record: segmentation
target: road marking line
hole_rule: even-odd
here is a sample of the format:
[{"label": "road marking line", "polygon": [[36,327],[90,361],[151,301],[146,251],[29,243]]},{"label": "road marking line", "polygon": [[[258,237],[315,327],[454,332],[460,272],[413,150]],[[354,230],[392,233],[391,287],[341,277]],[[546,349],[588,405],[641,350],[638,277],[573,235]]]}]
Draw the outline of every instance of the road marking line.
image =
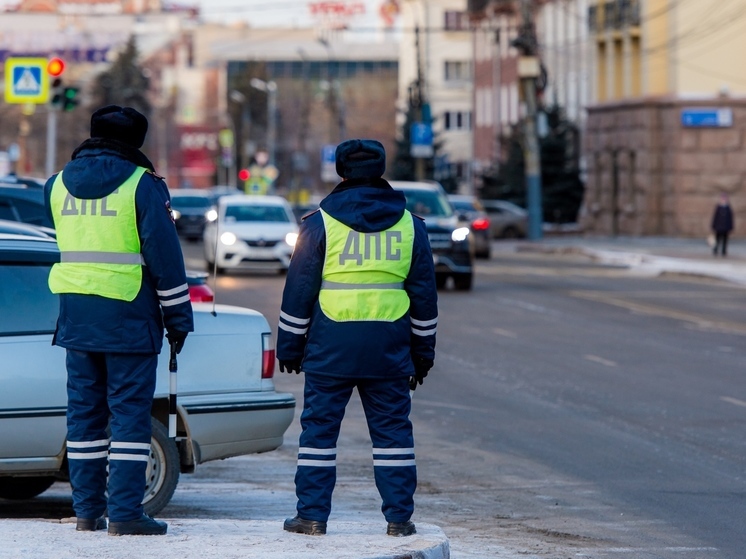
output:
[{"label": "road marking line", "polygon": [[618,365],[616,362],[609,360],[603,358],[592,354],[588,354],[584,356],[585,359],[611,367],[615,367]]},{"label": "road marking line", "polygon": [[635,313],[672,319],[694,324],[698,328],[713,332],[725,332],[746,335],[746,324],[737,322],[710,319],[693,313],[678,311],[646,303],[639,303],[609,296],[608,293],[604,293],[585,291],[570,291],[569,295],[579,298],[603,303],[622,308]]},{"label": "road marking line", "polygon": [[724,397],[721,397],[721,400],[738,406],[745,407],[746,407],[746,401],[741,400],[730,397]]},{"label": "road marking line", "polygon": [[517,334],[511,331],[499,328],[494,328],[493,327],[492,332],[499,335],[511,338],[517,338]]}]

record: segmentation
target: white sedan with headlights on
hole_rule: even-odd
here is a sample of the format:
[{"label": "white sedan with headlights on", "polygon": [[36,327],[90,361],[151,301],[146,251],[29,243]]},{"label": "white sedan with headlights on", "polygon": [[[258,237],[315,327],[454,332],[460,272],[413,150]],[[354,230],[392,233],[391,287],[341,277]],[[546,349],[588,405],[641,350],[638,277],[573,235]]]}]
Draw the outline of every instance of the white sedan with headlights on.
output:
[{"label": "white sedan with headlights on", "polygon": [[290,205],[285,199],[279,196],[263,196],[234,195],[221,197],[218,201],[216,221],[208,222],[205,228],[203,237],[205,258],[209,272],[214,269],[218,272],[234,269],[286,271],[298,236],[298,226]]}]

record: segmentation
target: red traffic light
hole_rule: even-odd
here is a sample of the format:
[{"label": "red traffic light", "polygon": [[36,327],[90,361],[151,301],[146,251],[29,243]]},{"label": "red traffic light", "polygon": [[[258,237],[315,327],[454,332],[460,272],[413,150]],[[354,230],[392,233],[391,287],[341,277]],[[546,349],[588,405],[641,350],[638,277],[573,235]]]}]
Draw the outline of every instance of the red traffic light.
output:
[{"label": "red traffic light", "polygon": [[251,175],[248,169],[241,169],[238,174],[238,178],[243,181],[248,181]]},{"label": "red traffic light", "polygon": [[59,76],[63,73],[65,68],[65,64],[63,60],[55,57],[49,60],[47,67],[47,71],[49,75],[54,77]]}]

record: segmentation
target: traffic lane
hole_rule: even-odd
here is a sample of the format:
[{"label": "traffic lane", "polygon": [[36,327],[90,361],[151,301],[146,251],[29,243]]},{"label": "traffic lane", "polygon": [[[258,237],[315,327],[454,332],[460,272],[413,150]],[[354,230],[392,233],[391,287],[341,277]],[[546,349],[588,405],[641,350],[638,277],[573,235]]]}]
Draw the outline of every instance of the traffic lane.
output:
[{"label": "traffic lane", "polygon": [[[619,503],[630,505],[653,516],[672,522],[678,529],[725,546],[734,554],[744,543],[731,511],[746,512],[738,496],[743,491],[743,409],[722,399],[723,395],[741,390],[738,372],[743,359],[739,334],[691,329],[685,322],[667,317],[643,315],[596,301],[575,298],[570,294],[579,287],[622,293],[651,288],[664,280],[629,279],[623,274],[608,274],[601,281],[580,272],[554,274],[541,270],[535,274],[493,276],[479,271],[473,295],[449,294],[441,299],[437,365],[432,381],[450,401],[459,401],[482,408],[492,402],[496,422],[488,424],[462,413],[444,419],[454,424],[443,433],[477,432],[473,444],[531,458],[574,477],[595,483]],[[697,294],[720,286],[675,283],[676,287]],[[445,364],[458,375],[443,374]]]}]

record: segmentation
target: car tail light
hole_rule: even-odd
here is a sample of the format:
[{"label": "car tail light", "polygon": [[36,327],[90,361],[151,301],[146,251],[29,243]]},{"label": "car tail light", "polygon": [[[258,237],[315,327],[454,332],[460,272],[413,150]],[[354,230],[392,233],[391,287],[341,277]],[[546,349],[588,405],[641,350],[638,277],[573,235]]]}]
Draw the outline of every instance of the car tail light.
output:
[{"label": "car tail light", "polygon": [[488,219],[486,218],[479,218],[475,220],[474,220],[472,224],[472,229],[475,230],[484,230],[489,229],[490,223]]},{"label": "car tail light", "polygon": [[271,334],[267,333],[262,334],[262,379],[273,379],[275,367],[275,350],[274,348]]},{"label": "car tail light", "polygon": [[194,303],[203,302],[214,302],[214,294],[212,290],[208,285],[204,284],[199,284],[197,285],[189,285],[189,291],[190,301]]}]

